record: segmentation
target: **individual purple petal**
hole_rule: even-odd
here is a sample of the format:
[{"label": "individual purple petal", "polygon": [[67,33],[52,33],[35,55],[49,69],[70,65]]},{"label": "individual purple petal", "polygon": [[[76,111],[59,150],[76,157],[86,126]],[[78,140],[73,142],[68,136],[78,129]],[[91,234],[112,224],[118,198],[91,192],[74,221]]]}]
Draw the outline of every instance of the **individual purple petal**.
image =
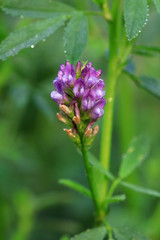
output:
[{"label": "individual purple petal", "polygon": [[92,66],[92,62],[89,62],[87,66],[89,68],[93,67]]},{"label": "individual purple petal", "polygon": [[101,76],[102,72],[102,70],[100,68],[96,73],[96,77],[99,78]]},{"label": "individual purple petal", "polygon": [[91,111],[90,114],[90,116],[94,119],[96,119],[100,117],[104,114],[104,110],[103,109],[106,103],[106,102],[105,98],[101,98],[94,106]]},{"label": "individual purple petal", "polygon": [[64,92],[62,80],[61,82],[59,79],[56,79],[53,81],[56,91],[62,95],[63,95]]},{"label": "individual purple petal", "polygon": [[63,64],[60,66],[60,70],[63,72],[65,69],[65,65]]},{"label": "individual purple petal", "polygon": [[92,89],[95,91],[96,95],[96,99],[102,98],[105,94],[105,91],[103,91],[104,87],[104,81],[102,79],[98,79],[100,80],[94,85]]},{"label": "individual purple petal", "polygon": [[82,98],[82,102],[81,104],[82,110],[87,111],[89,110],[94,106],[96,97],[95,94],[95,92],[91,90],[86,90]]},{"label": "individual purple petal", "polygon": [[79,98],[84,94],[85,88],[85,82],[82,78],[78,78],[80,79],[77,79],[74,85],[73,92],[75,97]]},{"label": "individual purple petal", "polygon": [[81,62],[79,60],[76,66],[76,74],[78,74],[78,76],[81,72]]},{"label": "individual purple petal", "polygon": [[64,103],[64,100],[62,95],[56,91],[52,91],[51,93],[51,97],[56,103],[61,104],[59,103]]}]

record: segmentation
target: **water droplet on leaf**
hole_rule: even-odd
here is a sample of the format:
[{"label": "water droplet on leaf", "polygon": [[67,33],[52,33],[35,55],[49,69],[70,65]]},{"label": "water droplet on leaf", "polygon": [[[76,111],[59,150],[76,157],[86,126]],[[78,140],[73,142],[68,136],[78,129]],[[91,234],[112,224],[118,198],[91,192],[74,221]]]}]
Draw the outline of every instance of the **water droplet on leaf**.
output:
[{"label": "water droplet on leaf", "polygon": [[31,44],[31,48],[34,48],[36,46],[32,45]]}]

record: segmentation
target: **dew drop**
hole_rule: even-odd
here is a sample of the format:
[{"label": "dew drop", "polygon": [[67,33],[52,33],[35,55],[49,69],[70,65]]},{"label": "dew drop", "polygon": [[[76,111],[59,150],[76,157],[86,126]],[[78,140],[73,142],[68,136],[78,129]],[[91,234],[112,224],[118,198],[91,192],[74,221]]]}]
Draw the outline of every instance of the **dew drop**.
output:
[{"label": "dew drop", "polygon": [[146,19],[146,23],[148,20],[149,19]]},{"label": "dew drop", "polygon": [[64,54],[65,53],[68,51],[64,50]]},{"label": "dew drop", "polygon": [[147,16],[151,15],[149,14],[148,12]]},{"label": "dew drop", "polygon": [[148,24],[146,23],[145,21],[144,25]]},{"label": "dew drop", "polygon": [[45,39],[41,40],[44,42],[47,40]]},{"label": "dew drop", "polygon": [[31,44],[31,48],[34,48],[36,46],[32,45]]},{"label": "dew drop", "polygon": [[139,30],[139,33],[141,33],[141,30]]},{"label": "dew drop", "polygon": [[22,15],[21,14],[20,19],[23,19],[25,17]]},{"label": "dew drop", "polygon": [[38,38],[38,34],[37,33],[35,37]]}]

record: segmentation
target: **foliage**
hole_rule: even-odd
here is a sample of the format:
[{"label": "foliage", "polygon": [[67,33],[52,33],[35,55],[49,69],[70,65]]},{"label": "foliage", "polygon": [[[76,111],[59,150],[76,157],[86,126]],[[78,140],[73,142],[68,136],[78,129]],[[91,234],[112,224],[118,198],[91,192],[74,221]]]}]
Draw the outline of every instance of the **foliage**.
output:
[{"label": "foliage", "polygon": [[[7,0],[2,2],[2,9],[8,16],[1,15],[1,23],[0,36],[3,40],[0,45],[0,59],[5,60],[10,56],[19,55],[0,64],[0,85],[1,97],[0,111],[2,118],[0,128],[0,173],[1,177],[0,188],[0,239],[44,239],[47,231],[51,231],[51,238],[59,239],[62,234],[68,234],[60,239],[70,239],[69,235],[80,234],[73,236],[73,240],[133,239],[148,240],[144,235],[123,227],[115,228],[113,222],[109,224],[111,204],[117,203],[116,215],[113,211],[114,221],[121,222],[126,206],[128,212],[134,212],[134,223],[130,217],[129,226],[138,223],[146,222],[146,216],[150,216],[150,222],[144,226],[137,224],[138,228],[157,240],[159,235],[159,204],[156,198],[160,198],[160,192],[140,185],[159,187],[157,183],[159,176],[158,161],[159,149],[155,157],[152,152],[159,146],[159,110],[160,84],[159,76],[154,76],[160,52],[159,46],[146,45],[145,35],[147,31],[152,35],[151,29],[145,28],[153,3],[160,14],[160,2],[156,0],[151,1],[143,0],[129,0],[121,1],[117,0],[111,1],[93,0],[96,4],[85,1],[80,2],[76,1],[28,0],[24,1],[16,0]],[[83,169],[76,153],[65,137],[59,133],[59,126],[55,118],[56,106],[54,111],[48,96],[51,90],[50,83],[51,76],[56,76],[58,63],[64,62],[64,52],[67,60],[74,64],[83,56],[89,60],[89,56],[94,59],[97,65],[106,70],[105,58],[96,52],[97,48],[104,52],[104,45],[109,45],[107,71],[106,97],[108,101],[103,122],[102,137],[93,150],[97,153],[100,141],[100,157],[96,158],[91,152],[87,152],[84,145],[82,153],[89,182],[89,189],[82,175]],[[64,191],[56,183],[58,178],[64,174],[65,179],[60,179],[59,183],[70,188],[82,194],[78,200],[72,192]],[[114,103],[121,105],[125,110],[118,119],[113,122],[113,113]],[[83,229],[91,225],[90,210],[88,201],[92,201],[94,209],[94,224],[99,226],[83,232]],[[132,116],[137,117],[136,127],[137,131],[133,132],[133,127],[128,120],[125,106],[132,111]],[[134,137],[121,161],[119,155],[127,147],[121,145],[131,137],[129,131],[140,137]],[[68,210],[63,210],[65,205],[75,208],[81,219],[77,222],[77,216],[74,212],[67,221],[63,219],[68,214]],[[148,132],[155,142],[155,147],[150,151],[151,145],[148,137],[138,134],[144,132]],[[150,98],[145,92],[139,91],[132,85],[132,81],[140,88],[158,98]],[[155,58],[148,68],[144,65],[148,60],[143,61],[143,57]],[[121,87],[117,101],[115,96],[118,77]],[[112,125],[115,133],[119,131],[118,138],[113,133],[113,149],[111,153]],[[121,77],[133,80],[125,85]],[[145,198],[135,192],[151,196],[151,198]],[[118,125],[124,127],[123,131],[116,129]],[[135,69],[131,71],[130,66],[133,62]],[[142,32],[140,40],[134,39]],[[90,15],[98,16],[91,21]],[[50,193],[54,186],[58,190]],[[158,30],[154,39],[159,38]],[[31,48],[19,53],[21,49]],[[9,34],[8,26],[13,31]],[[148,125],[143,124],[148,118]],[[72,177],[73,181],[68,179],[68,175]],[[120,114],[115,107],[116,115]],[[125,190],[125,194],[121,194],[121,190]],[[83,201],[83,195],[88,197]],[[132,97],[136,100],[133,105]],[[103,39],[105,35],[107,44]],[[157,124],[157,129],[152,127]],[[143,162],[142,167],[136,172]],[[54,214],[56,219],[51,219]],[[128,206],[124,205],[127,200]],[[124,211],[119,213],[120,208]],[[148,72],[152,73],[148,77]],[[54,33],[54,37],[50,36]]]}]

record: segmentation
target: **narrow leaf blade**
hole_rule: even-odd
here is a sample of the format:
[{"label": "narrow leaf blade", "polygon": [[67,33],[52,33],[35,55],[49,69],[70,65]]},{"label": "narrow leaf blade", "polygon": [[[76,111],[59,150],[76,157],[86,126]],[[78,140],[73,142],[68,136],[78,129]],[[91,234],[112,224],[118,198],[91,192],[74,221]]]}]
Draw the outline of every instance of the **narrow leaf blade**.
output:
[{"label": "narrow leaf blade", "polygon": [[121,184],[119,185],[121,185],[134,191],[137,192],[148,195],[155,197],[156,197],[160,198],[160,192],[158,192],[158,191],[146,188],[133,184],[123,181],[119,183]]},{"label": "narrow leaf blade", "polygon": [[147,91],[152,94],[159,98],[160,98],[160,79],[148,77],[149,76],[142,76],[138,78],[140,79],[139,80],[138,82],[139,86]]},{"label": "narrow leaf blade", "polygon": [[156,97],[160,98],[160,79],[148,77],[149,76],[143,76],[139,77],[139,78],[134,75],[129,73],[130,72],[124,71],[123,72],[132,80],[141,88],[145,90]]},{"label": "narrow leaf blade", "polygon": [[135,54],[149,56],[153,56],[158,53],[160,53],[160,48],[158,47],[144,46],[135,46],[133,50],[134,55]]},{"label": "narrow leaf blade", "polygon": [[71,18],[65,29],[64,36],[64,46],[67,60],[68,60],[73,64],[79,59],[86,45],[87,41],[88,30],[87,27],[87,21],[86,17],[83,13],[79,13],[75,15]]},{"label": "narrow leaf blade", "polygon": [[67,179],[61,179],[60,178],[59,183],[68,187],[76,191],[77,191],[82,194],[88,197],[91,197],[91,193],[90,190],[89,190],[85,187],[78,183],[77,183],[74,181]]},{"label": "narrow leaf blade", "polygon": [[106,227],[98,227],[100,228],[96,228],[88,230],[79,234],[72,238],[70,239],[73,240],[103,240],[105,236],[107,233]]},{"label": "narrow leaf blade", "polygon": [[125,0],[124,7],[124,14],[126,29],[128,40],[133,40],[131,39],[136,38],[141,31],[145,23],[146,23],[148,11],[147,4],[147,0]]},{"label": "narrow leaf blade", "polygon": [[67,16],[58,16],[60,17],[55,17],[35,22],[24,28],[17,30],[12,33],[1,43],[0,48],[0,59],[4,60],[8,57],[10,56],[14,56],[16,54],[21,50],[28,47],[32,47],[32,48],[40,41],[47,38],[48,37],[53,33],[60,27],[63,25],[67,18]]},{"label": "narrow leaf blade", "polygon": [[3,7],[2,9],[7,13],[12,15],[13,16],[21,16],[37,18],[49,18],[54,16],[63,15],[69,14],[76,11],[75,9],[70,6],[63,3],[57,1],[43,0],[29,0],[25,1],[19,0],[8,0],[4,2]]},{"label": "narrow leaf blade", "polygon": [[124,154],[120,168],[119,175],[121,179],[125,178],[126,177],[133,171],[148,157],[150,148],[149,140],[145,136],[141,136],[136,138],[131,142],[131,143],[126,153]]},{"label": "narrow leaf blade", "polygon": [[91,165],[92,165],[106,176],[108,179],[113,180],[116,178],[111,174],[113,173],[111,173],[103,168],[103,167],[97,160],[93,155],[93,153],[92,155],[89,151],[88,154],[88,158]]}]

